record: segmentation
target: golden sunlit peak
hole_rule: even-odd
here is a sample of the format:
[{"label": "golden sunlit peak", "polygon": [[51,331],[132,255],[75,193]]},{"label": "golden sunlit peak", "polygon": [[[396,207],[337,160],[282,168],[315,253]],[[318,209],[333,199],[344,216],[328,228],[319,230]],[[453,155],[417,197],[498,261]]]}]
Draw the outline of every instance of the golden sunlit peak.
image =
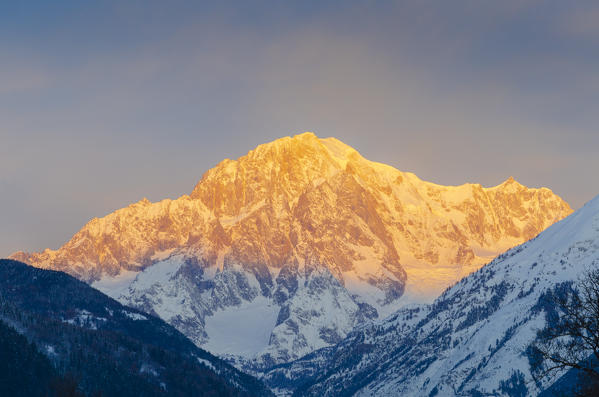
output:
[{"label": "golden sunlit peak", "polygon": [[277,147],[281,145],[317,145],[320,140],[313,132],[305,132],[297,135],[289,136],[282,137],[268,143],[262,144],[258,146],[254,149],[258,151],[265,150],[269,150],[274,147]]},{"label": "golden sunlit peak", "polygon": [[285,142],[297,142],[306,143],[311,141],[314,142],[318,142],[319,140],[315,133],[311,132],[305,132],[289,136],[285,136],[274,140],[269,143],[264,144],[258,146],[268,146],[271,144],[275,144]]},{"label": "golden sunlit peak", "polygon": [[528,188],[520,183],[512,176],[508,177],[505,181],[494,187],[489,189],[499,189],[503,190],[514,191],[522,189],[528,189]]},{"label": "golden sunlit peak", "polygon": [[152,204],[150,200],[148,198],[144,197],[142,199],[136,202],[129,205],[129,207],[141,205],[142,206],[147,206]]},{"label": "golden sunlit peak", "polygon": [[315,133],[310,131],[307,131],[302,133],[294,135],[293,138],[304,139],[314,139],[314,138],[318,139],[318,138]]},{"label": "golden sunlit peak", "polygon": [[510,176],[509,178],[505,180],[502,184],[505,185],[512,184],[516,184],[520,185],[521,184],[517,181],[515,179],[513,176]]}]

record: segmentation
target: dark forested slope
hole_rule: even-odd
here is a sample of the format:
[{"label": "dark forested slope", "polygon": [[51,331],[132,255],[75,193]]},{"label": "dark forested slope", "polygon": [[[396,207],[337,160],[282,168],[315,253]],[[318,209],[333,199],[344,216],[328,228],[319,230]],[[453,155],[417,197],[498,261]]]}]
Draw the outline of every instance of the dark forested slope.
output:
[{"label": "dark forested slope", "polygon": [[0,349],[6,372],[2,371],[5,379],[0,379],[0,394],[21,395],[53,395],[51,391],[76,382],[77,391],[86,395],[121,396],[254,396],[270,395],[269,391],[256,379],[241,372],[196,346],[171,326],[159,319],[123,305],[65,273],[34,268],[16,261],[0,259]]}]

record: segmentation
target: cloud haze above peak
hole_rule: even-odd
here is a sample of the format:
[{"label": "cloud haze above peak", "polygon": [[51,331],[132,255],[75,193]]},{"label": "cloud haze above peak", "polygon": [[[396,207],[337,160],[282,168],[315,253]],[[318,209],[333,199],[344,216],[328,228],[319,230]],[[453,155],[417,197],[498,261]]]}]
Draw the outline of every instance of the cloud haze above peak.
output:
[{"label": "cloud haze above peak", "polygon": [[597,182],[599,136],[597,132],[599,99],[599,7],[594,2],[524,1],[483,2],[465,1],[376,2],[290,2],[260,1],[251,3],[201,2],[31,2],[0,5],[0,184],[3,225],[0,229],[0,257],[17,250],[57,248],[93,216],[100,216],[144,197],[154,201],[189,193],[204,172],[224,158],[236,158],[263,142],[305,131],[314,131],[320,136],[335,136],[368,157],[443,185],[477,182],[487,186],[496,185],[511,175],[528,186],[548,186],[577,208],[599,192]]}]

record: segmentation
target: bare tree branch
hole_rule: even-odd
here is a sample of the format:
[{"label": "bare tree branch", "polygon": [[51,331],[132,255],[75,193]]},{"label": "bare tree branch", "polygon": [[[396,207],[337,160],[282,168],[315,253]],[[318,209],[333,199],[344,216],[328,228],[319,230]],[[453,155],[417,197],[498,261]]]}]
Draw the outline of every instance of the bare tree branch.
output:
[{"label": "bare tree branch", "polygon": [[[544,379],[552,379],[569,369],[576,369],[586,376],[587,384],[599,384],[599,378],[599,312],[599,267],[586,272],[576,288],[556,289],[545,294],[546,304],[548,308],[546,327],[537,332],[537,338],[531,347],[534,355],[533,376],[536,383]],[[585,391],[580,391],[581,395],[587,395]]]}]

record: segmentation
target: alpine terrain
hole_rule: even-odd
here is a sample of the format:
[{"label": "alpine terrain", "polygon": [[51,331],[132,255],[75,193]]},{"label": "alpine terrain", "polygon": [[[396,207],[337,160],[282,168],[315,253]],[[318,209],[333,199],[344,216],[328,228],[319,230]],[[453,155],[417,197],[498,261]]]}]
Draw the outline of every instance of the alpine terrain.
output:
[{"label": "alpine terrain", "polygon": [[[420,180],[416,175],[364,159],[357,151],[333,138],[320,139],[310,132],[261,145],[237,160],[226,159],[205,174],[189,195],[153,203],[145,199],[100,218],[94,218],[59,249],[30,254],[19,251],[11,257],[37,267],[66,271],[124,303],[164,319],[205,349],[222,356],[240,357],[258,370],[299,358],[313,350],[339,343],[353,328],[370,320],[383,318],[409,303],[430,302],[447,287],[477,269],[503,251],[532,238],[547,227],[571,213],[569,205],[546,188],[531,189],[510,178],[496,187],[485,188],[478,184],[442,186]],[[412,321],[428,316],[435,309],[423,308]],[[451,298],[445,294],[439,303]],[[403,318],[395,317],[405,328]]]},{"label": "alpine terrain", "polygon": [[295,362],[279,366],[268,373],[266,379],[283,394],[315,396],[393,396],[536,396],[550,386],[551,380],[535,381],[531,375],[531,367],[534,363],[531,346],[537,337],[537,332],[560,314],[546,297],[561,295],[574,288],[585,271],[599,265],[599,195],[574,214],[547,229],[534,239],[510,250],[447,290],[430,305],[412,305],[401,309],[386,319],[365,324],[352,332],[340,344],[319,350]]}]

